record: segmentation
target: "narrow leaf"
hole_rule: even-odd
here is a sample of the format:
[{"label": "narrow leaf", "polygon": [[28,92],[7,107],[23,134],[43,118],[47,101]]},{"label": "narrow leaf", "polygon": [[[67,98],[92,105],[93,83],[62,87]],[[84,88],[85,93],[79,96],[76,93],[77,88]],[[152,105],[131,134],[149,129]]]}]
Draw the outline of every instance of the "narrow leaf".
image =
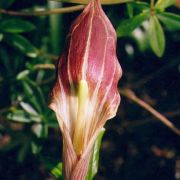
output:
[{"label": "narrow leaf", "polygon": [[127,5],[127,11],[130,18],[132,18],[134,14],[134,10],[133,7],[134,7],[132,3],[127,3],[126,7]]},{"label": "narrow leaf", "polygon": [[87,177],[86,175],[86,180],[92,180],[94,176],[95,176],[98,171],[99,155],[100,148],[103,135],[104,135],[105,129],[103,128],[100,132],[95,142],[92,153],[90,162]]},{"label": "narrow leaf", "polygon": [[34,108],[29,104],[24,102],[20,102],[21,107],[28,113],[32,115],[37,116],[38,114]]},{"label": "narrow leaf", "polygon": [[31,149],[33,154],[37,154],[41,151],[42,147],[38,144],[37,143],[32,141],[31,144]]},{"label": "narrow leaf", "polygon": [[155,54],[159,57],[163,57],[162,56],[164,52],[165,46],[165,38],[163,30],[160,23],[159,22],[156,16],[151,16],[150,20],[149,35],[150,45]]},{"label": "narrow leaf", "polygon": [[28,78],[26,78],[26,82],[30,85],[33,90],[34,96],[36,96],[39,101],[38,102],[39,106],[40,104],[42,109],[45,108],[46,110],[47,105],[45,99],[45,97],[42,90],[40,86],[37,85],[37,83]]},{"label": "narrow leaf", "polygon": [[175,4],[175,0],[158,0],[156,4],[155,3],[155,8],[164,10],[166,8],[174,4]]},{"label": "narrow leaf", "polygon": [[142,13],[138,15],[133,17],[133,18],[126,20],[120,23],[120,24],[117,29],[117,35],[118,37],[125,36],[129,35],[133,30],[142,24],[142,22],[146,20],[149,16],[149,12],[145,12],[147,13]]},{"label": "narrow leaf", "polygon": [[32,130],[37,137],[40,138],[46,138],[48,133],[48,129],[46,125],[42,124],[35,124],[32,126]]},{"label": "narrow leaf", "polygon": [[26,97],[28,97],[29,102],[35,107],[38,112],[42,112],[42,108],[40,104],[38,99],[36,98],[40,97],[38,93],[38,97],[37,94],[37,93],[34,88],[35,87],[33,87],[26,81],[22,81],[23,88],[25,93]]},{"label": "narrow leaf", "polygon": [[15,47],[17,49],[23,53],[27,56],[33,58],[37,57],[38,55],[38,51],[31,42],[24,37],[20,35],[14,34],[5,34],[5,37],[4,38],[6,42],[10,45]]},{"label": "narrow leaf", "polygon": [[0,43],[3,39],[3,34],[0,33]]},{"label": "narrow leaf", "polygon": [[33,122],[31,120],[24,111],[20,110],[16,110],[15,112],[12,112],[7,115],[7,119],[18,122],[24,123],[28,123]]},{"label": "narrow leaf", "polygon": [[31,23],[30,22],[18,19],[9,19],[11,20],[6,20],[1,22],[0,25],[0,30],[5,31],[3,32],[16,33],[20,33],[30,31],[35,29],[35,26]]},{"label": "narrow leaf", "polygon": [[17,80],[21,80],[25,78],[29,75],[30,71],[28,70],[25,70],[21,71],[21,72],[17,74],[16,78]]},{"label": "narrow leaf", "polygon": [[55,178],[59,179],[63,179],[63,175],[62,174],[63,170],[63,166],[61,162],[57,164],[51,171],[52,175],[56,177]]},{"label": "narrow leaf", "polygon": [[171,31],[176,30],[174,31],[178,30],[176,31],[180,30],[180,16],[172,13],[162,12],[158,14],[158,17],[167,28]]}]

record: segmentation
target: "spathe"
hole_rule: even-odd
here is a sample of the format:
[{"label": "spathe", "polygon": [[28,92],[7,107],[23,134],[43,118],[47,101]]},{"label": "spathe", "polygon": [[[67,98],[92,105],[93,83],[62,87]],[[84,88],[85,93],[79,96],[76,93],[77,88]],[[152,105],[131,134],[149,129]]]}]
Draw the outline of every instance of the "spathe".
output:
[{"label": "spathe", "polygon": [[116,33],[108,18],[103,11],[101,6],[99,0],[92,0],[80,15],[74,22],[71,28],[68,38],[66,48],[59,60],[58,67],[58,75],[57,80],[52,92],[52,96],[50,108],[55,111],[63,136],[63,154],[65,179],[81,180],[85,179],[87,172],[92,148],[96,138],[107,120],[115,116],[120,102],[120,96],[117,89],[117,83],[122,74],[122,71],[116,56]]}]

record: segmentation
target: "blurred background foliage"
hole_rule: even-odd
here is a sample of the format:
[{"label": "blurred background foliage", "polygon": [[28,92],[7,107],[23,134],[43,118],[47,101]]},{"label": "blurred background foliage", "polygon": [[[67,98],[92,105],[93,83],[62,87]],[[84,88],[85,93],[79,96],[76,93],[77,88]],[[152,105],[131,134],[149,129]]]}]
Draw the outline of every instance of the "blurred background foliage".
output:
[{"label": "blurred background foliage", "polygon": [[[29,1],[23,0],[0,0],[0,7],[0,180],[15,179],[19,180],[54,179],[61,179],[62,167],[61,160],[62,140],[57,121],[54,114],[48,107],[49,94],[55,79],[55,63],[62,51],[70,25],[80,12],[70,12],[66,14],[38,15],[33,12],[46,12],[50,9],[68,7],[73,5],[66,0],[60,1],[33,0]],[[178,0],[138,1],[129,1],[113,0],[116,4],[103,7],[117,31],[118,38],[117,45],[117,52],[124,74],[119,84],[120,88],[130,88],[143,100],[170,119],[179,128],[180,108],[180,87],[179,44],[180,16],[178,15],[180,4]],[[180,179],[179,136],[159,122],[146,111],[122,96],[122,102],[115,119],[108,121],[100,152],[100,164],[99,171],[95,179],[116,179],[129,180],[133,179],[168,180]],[[109,2],[104,0],[103,4]]]}]

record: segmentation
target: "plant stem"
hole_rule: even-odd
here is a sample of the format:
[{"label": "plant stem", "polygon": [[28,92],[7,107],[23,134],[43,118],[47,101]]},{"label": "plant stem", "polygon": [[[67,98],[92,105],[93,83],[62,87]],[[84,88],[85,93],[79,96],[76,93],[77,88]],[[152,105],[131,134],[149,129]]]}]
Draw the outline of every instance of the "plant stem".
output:
[{"label": "plant stem", "polygon": [[55,68],[54,64],[37,64],[32,68],[35,70],[42,69],[55,70]]},{"label": "plant stem", "polygon": [[155,9],[154,8],[154,0],[151,0],[150,3],[151,10]]},{"label": "plant stem", "polygon": [[[62,14],[53,14],[48,17],[49,19],[50,28],[49,30],[51,40],[50,44],[51,46],[51,51],[52,53],[57,55],[60,54],[62,46],[63,37],[62,32],[63,34],[62,27],[63,27],[62,23],[63,17],[62,19]],[[53,9],[52,10],[55,8],[62,8],[62,3],[60,2],[53,1],[49,1],[48,4],[49,9]]]},{"label": "plant stem", "polygon": [[[101,0],[101,4],[106,5],[114,4],[118,4],[130,2],[133,2],[135,0]],[[74,3],[83,4],[87,4],[89,0],[48,0],[51,1],[63,2],[70,3]]]},{"label": "plant stem", "polygon": [[134,92],[132,90],[128,89],[120,89],[119,91],[121,95],[122,95],[126,97],[143,108],[149,112],[155,117],[159,120],[165,125],[168,127],[174,132],[178,135],[180,135],[180,130],[176,127],[175,127],[173,123],[168,120],[167,118],[157,111],[152,107],[148,104],[136,96]]},{"label": "plant stem", "polygon": [[0,9],[0,14],[5,14],[15,16],[44,16],[48,15],[57,14],[68,13],[81,10],[86,6],[83,5],[77,5],[75,6],[67,7],[54,9],[50,10],[39,11],[29,12],[24,12],[14,11],[2,9]]},{"label": "plant stem", "polygon": [[151,0],[150,5],[152,9],[154,6],[154,0]]}]

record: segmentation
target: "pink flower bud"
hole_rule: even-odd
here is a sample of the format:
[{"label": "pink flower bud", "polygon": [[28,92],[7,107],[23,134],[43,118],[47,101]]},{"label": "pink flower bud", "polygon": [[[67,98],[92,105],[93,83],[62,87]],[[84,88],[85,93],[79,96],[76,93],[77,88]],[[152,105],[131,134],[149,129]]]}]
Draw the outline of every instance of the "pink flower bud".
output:
[{"label": "pink flower bud", "polygon": [[92,147],[99,133],[107,120],[115,116],[120,102],[120,96],[117,89],[117,83],[122,74],[122,71],[116,56],[116,32],[101,7],[99,0],[91,0],[85,9],[75,21],[72,26],[69,34],[66,49],[59,60],[58,67],[58,75],[57,80],[52,92],[52,100],[50,106],[51,109],[55,111],[63,136],[63,153],[65,177],[66,179],[81,180],[85,179],[88,168]]}]

